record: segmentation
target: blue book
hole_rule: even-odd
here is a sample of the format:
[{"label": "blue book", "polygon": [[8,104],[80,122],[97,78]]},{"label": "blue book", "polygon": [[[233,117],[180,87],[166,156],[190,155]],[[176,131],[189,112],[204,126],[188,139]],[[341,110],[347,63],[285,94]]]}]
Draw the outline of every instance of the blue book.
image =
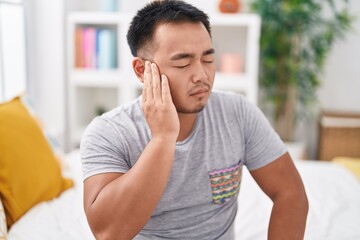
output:
[{"label": "blue book", "polygon": [[117,63],[116,58],[117,60],[116,41],[116,35],[115,31],[107,29],[102,29],[99,31],[98,38],[98,67],[101,69],[112,69],[117,67]]},{"label": "blue book", "polygon": [[99,65],[100,60],[100,56],[99,49],[100,49],[99,40],[100,32],[103,30],[102,29],[98,29],[98,28],[96,29],[95,38],[96,38],[95,41],[95,55],[96,63],[95,67],[98,68],[100,68],[100,63]]}]

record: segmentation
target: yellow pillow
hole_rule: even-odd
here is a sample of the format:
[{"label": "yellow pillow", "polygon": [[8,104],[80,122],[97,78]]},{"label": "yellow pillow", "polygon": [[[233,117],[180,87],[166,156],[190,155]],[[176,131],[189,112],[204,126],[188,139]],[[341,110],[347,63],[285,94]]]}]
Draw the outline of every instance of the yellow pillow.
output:
[{"label": "yellow pillow", "polygon": [[337,157],[333,159],[333,162],[344,166],[352,172],[353,172],[360,182],[360,158],[341,157],[340,157]]},{"label": "yellow pillow", "polygon": [[28,210],[36,204],[56,197],[64,190],[70,188],[73,184],[71,180],[62,178],[60,164],[56,159],[51,149],[40,128],[22,103],[19,97],[0,105],[0,193],[3,205],[4,205],[7,224],[9,228],[17,220]]}]

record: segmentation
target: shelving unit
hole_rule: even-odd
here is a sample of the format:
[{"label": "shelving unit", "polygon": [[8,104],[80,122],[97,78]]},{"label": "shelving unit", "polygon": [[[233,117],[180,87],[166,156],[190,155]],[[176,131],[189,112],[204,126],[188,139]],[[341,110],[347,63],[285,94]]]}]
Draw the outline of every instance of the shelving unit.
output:
[{"label": "shelving unit", "polygon": [[[126,34],[133,15],[128,13],[98,12],[71,12],[67,18],[67,59],[69,90],[69,122],[70,142],[72,148],[78,147],[84,129],[98,113],[99,109],[108,110],[136,98],[141,91],[141,85],[133,72],[131,65],[132,56],[126,41]],[[209,14],[212,27],[212,36],[216,54],[217,70],[214,85],[214,89],[230,90],[243,94],[252,102],[257,103],[258,81],[258,64],[260,25],[260,17],[253,14],[215,14]],[[91,69],[75,67],[75,31],[77,27],[88,27],[86,26],[110,28],[116,31],[116,47],[117,67],[113,69]],[[228,53],[235,54],[241,57],[242,71],[228,73],[220,71],[220,59],[222,55]]]},{"label": "shelving unit", "polygon": [[242,57],[242,72],[236,73],[224,73],[220,71],[219,66],[215,79],[214,88],[238,92],[243,94],[252,102],[257,103],[258,83],[258,64],[260,29],[260,16],[253,14],[210,14],[210,21],[212,25],[212,35],[214,47],[216,50],[216,57],[218,64],[220,61],[222,53],[235,53]]}]

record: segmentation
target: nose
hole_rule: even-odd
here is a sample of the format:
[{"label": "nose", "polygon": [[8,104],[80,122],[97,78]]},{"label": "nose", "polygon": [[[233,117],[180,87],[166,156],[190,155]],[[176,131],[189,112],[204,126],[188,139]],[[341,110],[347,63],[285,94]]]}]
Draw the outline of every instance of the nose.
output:
[{"label": "nose", "polygon": [[195,64],[194,65],[194,73],[192,79],[194,83],[206,81],[208,77],[204,67],[201,61],[199,61]]}]

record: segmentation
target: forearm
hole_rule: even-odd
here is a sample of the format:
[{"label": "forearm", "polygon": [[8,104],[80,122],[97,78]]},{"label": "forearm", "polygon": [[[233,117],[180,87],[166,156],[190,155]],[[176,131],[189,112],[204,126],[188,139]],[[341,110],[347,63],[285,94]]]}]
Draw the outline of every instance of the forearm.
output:
[{"label": "forearm", "polygon": [[103,188],[90,208],[89,214],[94,221],[94,225],[104,233],[112,239],[130,239],[140,231],[146,223],[150,217],[161,197],[166,186],[171,171],[174,156],[176,139],[170,138],[157,138],[151,140],[144,150],[137,162],[129,171]]},{"label": "forearm", "polygon": [[276,240],[290,240],[288,239],[294,240],[303,239],[305,230],[308,210],[308,204],[306,196],[295,197],[288,197],[280,197],[274,201],[274,203],[269,224],[268,239],[271,240],[275,239]]}]

